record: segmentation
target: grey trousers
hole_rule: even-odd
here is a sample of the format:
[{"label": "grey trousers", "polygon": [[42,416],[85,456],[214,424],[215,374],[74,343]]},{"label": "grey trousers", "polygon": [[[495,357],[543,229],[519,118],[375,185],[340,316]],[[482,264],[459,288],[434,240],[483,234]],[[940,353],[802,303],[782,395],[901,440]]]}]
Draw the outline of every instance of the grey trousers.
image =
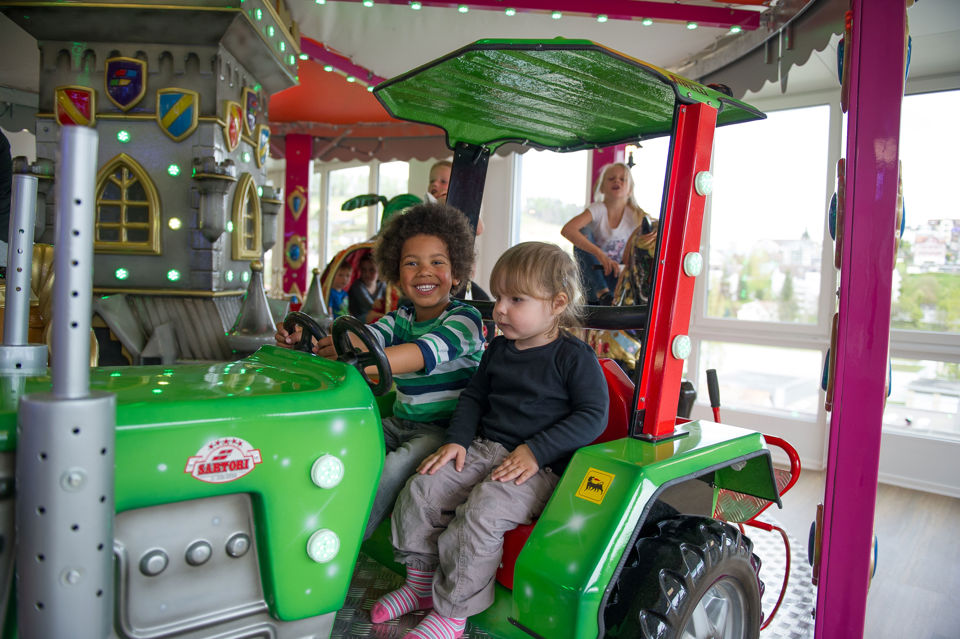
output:
[{"label": "grey trousers", "polygon": [[463,471],[457,472],[452,461],[432,475],[413,475],[397,500],[392,521],[393,542],[397,561],[417,570],[436,570],[433,582],[433,601],[436,612],[447,617],[465,618],[483,611],[493,603],[496,572],[502,555],[504,534],[519,525],[530,523],[542,512],[560,478],[551,471],[541,468],[538,473],[519,486],[512,482],[492,481],[489,475],[509,454],[499,442],[477,438],[468,450]]},{"label": "grey trousers", "polygon": [[446,430],[439,426],[409,421],[392,417],[383,419],[382,424],[386,454],[382,473],[370,514],[364,538],[368,538],[391,511],[399,494],[407,481],[415,472],[421,461],[440,447],[444,442]]}]

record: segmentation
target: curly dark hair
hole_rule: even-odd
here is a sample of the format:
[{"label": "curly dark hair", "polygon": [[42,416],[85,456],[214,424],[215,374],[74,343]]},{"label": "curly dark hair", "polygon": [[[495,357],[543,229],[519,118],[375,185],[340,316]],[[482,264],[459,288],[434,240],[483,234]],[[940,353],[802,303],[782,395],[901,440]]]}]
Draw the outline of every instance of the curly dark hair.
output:
[{"label": "curly dark hair", "polygon": [[450,260],[452,278],[459,283],[451,290],[455,294],[469,282],[474,261],[474,234],[466,216],[457,209],[447,205],[426,203],[413,206],[405,213],[392,216],[380,232],[373,249],[373,255],[378,267],[381,279],[396,286],[399,282],[401,253],[406,240],[417,235],[427,235],[437,237],[445,243]]}]

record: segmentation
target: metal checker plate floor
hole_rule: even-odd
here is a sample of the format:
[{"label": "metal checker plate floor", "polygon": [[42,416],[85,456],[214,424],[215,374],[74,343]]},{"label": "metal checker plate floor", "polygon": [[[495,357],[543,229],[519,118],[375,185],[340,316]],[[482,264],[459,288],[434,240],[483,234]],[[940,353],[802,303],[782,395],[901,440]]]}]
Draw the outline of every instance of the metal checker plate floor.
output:
[{"label": "metal checker plate floor", "polygon": [[[398,620],[376,625],[370,623],[369,612],[375,601],[384,594],[402,585],[403,578],[361,553],[342,611],[337,614],[331,636],[332,639],[401,639],[407,631],[417,625],[426,613],[422,611],[407,615]],[[811,583],[811,569],[807,561],[806,541],[802,543],[791,537],[792,557],[792,572],[784,600],[771,625],[759,634],[762,639],[811,639],[814,635],[814,620],[815,590]],[[762,559],[761,578],[767,586],[763,599],[764,614],[767,615],[777,600],[785,569],[785,555],[781,538],[777,533],[748,528],[747,533],[754,544],[754,552]],[[463,636],[466,639],[493,639],[493,636],[469,624]],[[764,514],[760,519],[776,524],[776,520]]]}]

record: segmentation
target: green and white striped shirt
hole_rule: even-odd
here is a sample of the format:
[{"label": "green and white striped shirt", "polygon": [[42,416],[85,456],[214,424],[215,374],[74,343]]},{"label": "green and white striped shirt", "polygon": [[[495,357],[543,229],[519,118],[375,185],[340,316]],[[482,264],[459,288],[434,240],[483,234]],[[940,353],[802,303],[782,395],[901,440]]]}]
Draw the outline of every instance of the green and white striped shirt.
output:
[{"label": "green and white striped shirt", "polygon": [[424,361],[424,368],[416,372],[394,375],[398,394],[393,408],[395,417],[416,422],[446,423],[452,415],[460,394],[476,370],[482,355],[484,340],[480,313],[474,307],[453,298],[437,319],[416,323],[413,304],[408,302],[371,325],[374,334],[384,347],[414,342],[420,348]]}]

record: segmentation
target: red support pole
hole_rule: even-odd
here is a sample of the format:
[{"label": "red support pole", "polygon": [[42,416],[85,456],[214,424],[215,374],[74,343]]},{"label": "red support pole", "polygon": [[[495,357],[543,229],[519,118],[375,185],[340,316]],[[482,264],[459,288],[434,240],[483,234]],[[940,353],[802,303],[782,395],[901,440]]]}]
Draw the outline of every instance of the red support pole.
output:
[{"label": "red support pole", "polygon": [[816,614],[815,639],[853,639],[863,637],[872,548],[889,338],[898,174],[900,112],[904,80],[905,3],[901,0],[852,0],[852,33],[844,48],[850,59],[845,185],[846,203],[842,236],[842,253],[837,330],[835,379],[826,474],[820,572]]},{"label": "red support pole", "polygon": [[705,200],[705,195],[697,192],[695,183],[698,173],[709,171],[717,110],[705,104],[681,105],[677,110],[677,129],[672,158],[670,187],[665,212],[659,226],[661,249],[653,297],[650,303],[651,333],[647,336],[637,408],[643,411],[643,435],[655,439],[669,436],[675,428],[683,364],[683,359],[675,356],[672,350],[676,339],[686,337],[689,328],[695,277],[684,272],[684,259],[689,253],[699,253]]},{"label": "red support pole", "polygon": [[307,247],[309,176],[312,147],[312,137],[304,134],[290,134],[285,137],[285,176],[284,241],[283,248],[284,254],[283,287],[285,294],[295,296],[295,304],[302,304],[307,288],[307,268],[306,263]]}]

